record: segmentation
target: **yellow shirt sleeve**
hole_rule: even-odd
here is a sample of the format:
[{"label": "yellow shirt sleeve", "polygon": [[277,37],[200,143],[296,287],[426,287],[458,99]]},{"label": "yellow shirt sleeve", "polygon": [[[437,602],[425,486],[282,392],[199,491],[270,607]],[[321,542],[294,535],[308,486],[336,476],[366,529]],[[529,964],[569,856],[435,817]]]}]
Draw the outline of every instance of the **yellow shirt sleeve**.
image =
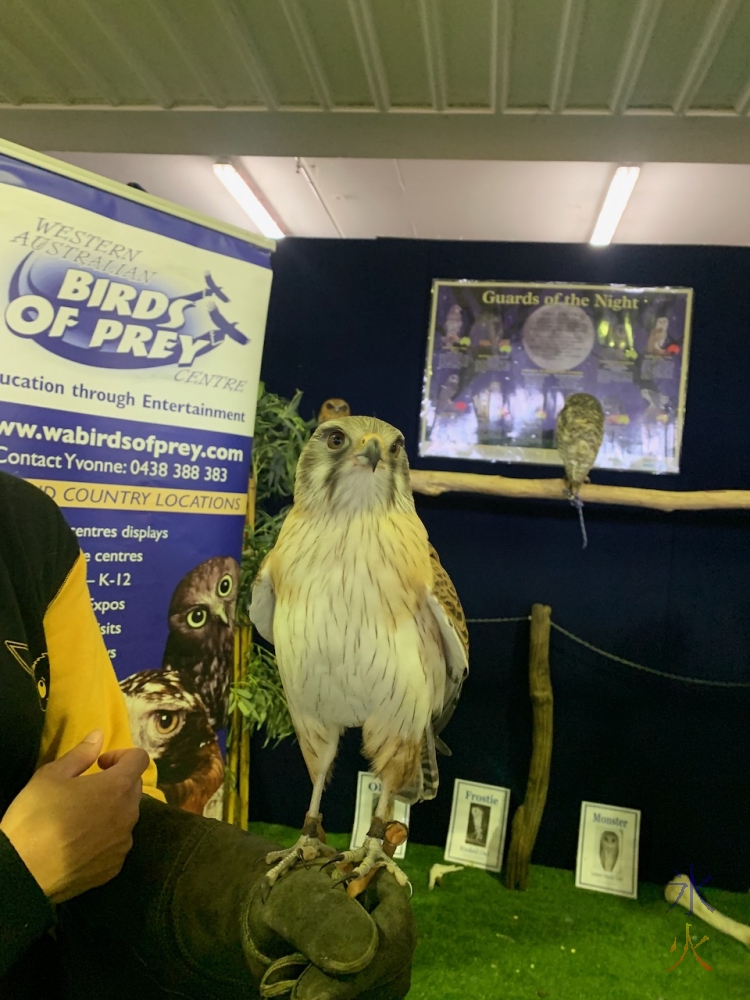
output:
[{"label": "yellow shirt sleeve", "polygon": [[[85,557],[81,552],[60,590],[48,608],[43,622],[47,644],[50,672],[50,687],[38,765],[42,765],[60,757],[74,747],[92,730],[99,729],[104,733],[103,751],[133,746],[125,700],[121,692],[92,607],[86,580],[87,572]],[[164,796],[156,787],[156,764],[152,761],[143,776],[143,791],[164,802]],[[89,771],[99,770],[95,764]]]}]

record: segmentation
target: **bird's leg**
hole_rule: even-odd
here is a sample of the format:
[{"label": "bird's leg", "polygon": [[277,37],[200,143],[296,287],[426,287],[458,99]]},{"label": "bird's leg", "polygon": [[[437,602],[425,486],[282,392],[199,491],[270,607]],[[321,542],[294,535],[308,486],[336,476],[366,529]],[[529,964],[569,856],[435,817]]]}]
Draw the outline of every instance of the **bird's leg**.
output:
[{"label": "bird's leg", "polygon": [[385,775],[382,780],[382,790],[376,811],[373,817],[364,842],[360,848],[344,852],[334,859],[344,864],[356,864],[355,868],[338,881],[338,885],[344,882],[348,883],[363,880],[374,868],[386,868],[402,886],[409,884],[409,879],[384,849],[384,841],[392,810],[393,792],[391,783]]},{"label": "bird's leg", "polygon": [[265,861],[273,866],[266,874],[265,879],[268,891],[283,873],[292,867],[299,861],[310,861],[318,857],[335,855],[336,851],[325,843],[325,836],[321,824],[320,804],[326,780],[336,752],[339,734],[326,748],[320,759],[309,753],[305,754],[311,774],[314,778],[313,790],[310,803],[300,836],[292,848],[267,853]]}]

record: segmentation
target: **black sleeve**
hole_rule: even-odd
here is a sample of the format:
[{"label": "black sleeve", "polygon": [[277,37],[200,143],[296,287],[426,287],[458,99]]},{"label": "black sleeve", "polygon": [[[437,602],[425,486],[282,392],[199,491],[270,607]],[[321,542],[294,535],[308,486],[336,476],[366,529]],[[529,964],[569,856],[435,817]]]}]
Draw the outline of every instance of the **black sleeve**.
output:
[{"label": "black sleeve", "polygon": [[0,831],[0,933],[0,981],[27,949],[52,926],[54,919],[54,909],[7,837]]}]

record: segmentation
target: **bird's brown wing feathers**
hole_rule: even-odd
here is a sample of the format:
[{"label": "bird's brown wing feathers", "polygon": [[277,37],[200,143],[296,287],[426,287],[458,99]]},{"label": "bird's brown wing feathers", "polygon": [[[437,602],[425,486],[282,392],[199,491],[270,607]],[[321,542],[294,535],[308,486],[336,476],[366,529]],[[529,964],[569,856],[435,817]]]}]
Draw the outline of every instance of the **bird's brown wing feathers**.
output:
[{"label": "bird's brown wing feathers", "polygon": [[[440,715],[433,719],[432,729],[437,749],[446,754],[451,753],[438,737],[451,718],[458,702],[464,680],[468,673],[469,638],[465,617],[453,583],[440,562],[437,551],[429,544],[430,561],[433,572],[433,582],[428,601],[440,628],[446,655],[446,678],[444,704]],[[428,783],[423,753],[423,773],[426,787]],[[431,755],[427,746],[428,756],[434,757],[434,748]]]},{"label": "bird's brown wing feathers", "polygon": [[428,543],[431,565],[433,569],[433,580],[432,591],[461,645],[463,652],[464,666],[460,674],[464,677],[468,669],[469,636],[464,613],[455,588],[450,578],[440,562],[438,554],[432,545]]}]

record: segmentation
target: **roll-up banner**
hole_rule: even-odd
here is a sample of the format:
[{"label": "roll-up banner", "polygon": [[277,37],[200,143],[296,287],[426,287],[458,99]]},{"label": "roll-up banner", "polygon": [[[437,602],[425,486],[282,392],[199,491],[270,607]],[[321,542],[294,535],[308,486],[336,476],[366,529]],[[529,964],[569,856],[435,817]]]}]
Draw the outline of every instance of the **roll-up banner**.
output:
[{"label": "roll-up banner", "polygon": [[29,479],[57,502],[78,537],[87,560],[89,589],[101,631],[128,705],[134,739],[157,760],[160,785],[171,803],[207,815],[220,815],[223,771],[222,750],[232,666],[236,597],[263,337],[271,283],[271,242],[10,143],[0,143],[0,470]]}]

